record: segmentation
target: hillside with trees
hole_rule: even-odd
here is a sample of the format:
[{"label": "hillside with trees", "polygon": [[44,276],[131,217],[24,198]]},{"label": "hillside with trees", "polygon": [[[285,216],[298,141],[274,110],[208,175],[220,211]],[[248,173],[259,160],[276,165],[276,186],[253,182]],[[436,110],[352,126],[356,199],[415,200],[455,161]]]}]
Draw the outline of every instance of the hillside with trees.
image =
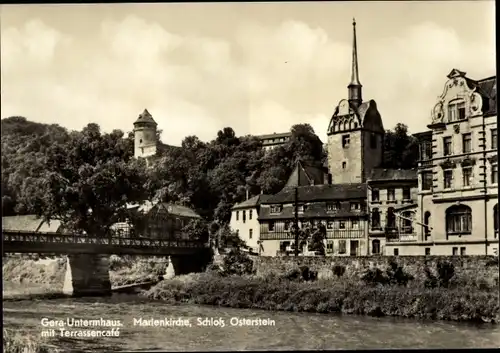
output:
[{"label": "hillside with trees", "polygon": [[[215,221],[221,226],[228,223],[233,205],[261,192],[270,194],[278,192],[283,187],[297,160],[324,161],[326,156],[321,142],[309,124],[299,124],[291,127],[292,137],[287,143],[265,153],[260,141],[252,136],[238,137],[232,128],[227,127],[219,131],[212,141],[204,142],[195,136],[185,136],[180,148],[170,149],[154,161],[152,167],[148,169],[133,158],[133,135],[118,130],[103,134],[97,124],[90,124],[81,131],[69,131],[58,125],[49,125],[32,122],[23,117],[11,117],[2,120],[2,215],[37,213],[47,218],[72,216],[75,227],[93,232],[92,218],[99,217],[103,223],[114,221],[119,215],[118,210],[128,203],[143,199],[155,198],[162,201],[180,203],[196,210],[208,221]],[[386,168],[410,168],[416,165],[416,144],[404,125],[398,124],[394,130],[387,132],[385,144]]]}]

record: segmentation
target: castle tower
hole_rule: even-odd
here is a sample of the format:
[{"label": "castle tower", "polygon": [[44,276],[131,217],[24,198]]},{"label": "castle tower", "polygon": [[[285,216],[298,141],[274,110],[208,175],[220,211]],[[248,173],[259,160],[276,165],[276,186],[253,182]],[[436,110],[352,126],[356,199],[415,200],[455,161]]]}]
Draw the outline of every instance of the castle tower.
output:
[{"label": "castle tower", "polygon": [[148,157],[156,155],[157,147],[157,139],[156,135],[157,131],[157,124],[154,120],[150,113],[145,109],[143,113],[139,115],[138,119],[134,123],[134,155],[136,158],[141,157]]},{"label": "castle tower", "polygon": [[356,27],[356,23],[353,19],[353,38],[351,80],[348,86],[348,99],[342,99],[337,106],[330,122],[327,133],[328,137],[328,168],[334,184],[357,183],[364,183],[371,173],[373,169],[379,167],[382,163],[384,130],[381,118],[374,100],[362,102],[362,86],[359,79]]}]

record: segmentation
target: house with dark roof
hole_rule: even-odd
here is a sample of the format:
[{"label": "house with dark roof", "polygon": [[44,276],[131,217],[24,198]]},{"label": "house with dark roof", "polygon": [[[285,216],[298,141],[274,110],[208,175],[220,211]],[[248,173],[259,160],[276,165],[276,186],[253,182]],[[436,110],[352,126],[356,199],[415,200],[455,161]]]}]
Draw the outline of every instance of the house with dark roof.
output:
[{"label": "house with dark roof", "polygon": [[262,204],[271,196],[269,195],[259,194],[233,206],[231,215],[230,226],[232,230],[236,231],[239,236],[254,253],[259,253],[260,247],[260,226],[258,218]]},{"label": "house with dark roof", "polygon": [[52,233],[61,232],[61,224],[59,220],[54,220],[47,222],[35,215],[17,215],[15,216],[10,216],[2,217],[2,230],[17,231],[21,231],[41,233],[45,232]]},{"label": "house with dark roof", "polygon": [[286,133],[277,133],[261,135],[256,136],[262,143],[262,145],[265,150],[269,150],[271,149],[282,145],[289,141],[293,133],[289,132],[284,132]]},{"label": "house with dark roof", "polygon": [[498,167],[497,102],[496,75],[478,81],[468,77],[466,73],[454,68],[445,79],[443,90],[432,110],[430,119],[429,130],[415,135],[419,142],[420,152],[417,175],[418,181],[417,203],[414,226],[417,238],[413,241],[386,244],[386,255],[487,255],[498,254]]},{"label": "house with dark roof", "polygon": [[111,227],[115,233],[124,237],[139,237],[169,239],[188,239],[188,235],[181,231],[190,222],[202,218],[198,213],[187,207],[170,203],[158,202],[150,202],[148,201],[140,205],[136,204],[128,204],[126,208],[139,217],[134,217],[134,220],[129,220],[115,224]]}]

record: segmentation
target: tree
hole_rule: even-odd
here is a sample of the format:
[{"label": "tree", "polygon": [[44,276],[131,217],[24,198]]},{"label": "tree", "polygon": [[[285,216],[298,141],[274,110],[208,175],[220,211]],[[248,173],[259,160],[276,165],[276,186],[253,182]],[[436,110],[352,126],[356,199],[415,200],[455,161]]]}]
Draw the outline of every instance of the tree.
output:
[{"label": "tree", "polygon": [[40,176],[29,178],[23,184],[20,202],[27,210],[40,216],[46,221],[59,220],[67,231],[90,234],[96,236],[105,236],[111,234],[110,227],[115,223],[124,220],[127,214],[127,203],[141,203],[146,197],[146,167],[144,161],[132,159],[133,153],[120,131],[115,131],[109,134],[101,134],[98,124],[89,124],[80,132],[72,132],[67,142],[52,145],[46,152],[46,158],[42,164],[43,170]]},{"label": "tree", "polygon": [[209,228],[207,223],[203,220],[199,219],[194,219],[196,220],[191,220],[188,224],[183,227],[182,233],[187,235],[188,239],[192,240],[201,241],[205,243],[209,241]]},{"label": "tree", "polygon": [[310,249],[318,253],[322,256],[325,256],[326,252],[325,251],[325,244],[324,242],[326,239],[327,232],[324,224],[319,224],[317,228],[312,232],[311,238]]},{"label": "tree", "polygon": [[385,168],[405,169],[416,168],[419,153],[418,148],[418,143],[415,137],[408,134],[408,129],[406,125],[401,123],[398,123],[393,130],[387,130],[385,134],[384,143],[384,164]]}]

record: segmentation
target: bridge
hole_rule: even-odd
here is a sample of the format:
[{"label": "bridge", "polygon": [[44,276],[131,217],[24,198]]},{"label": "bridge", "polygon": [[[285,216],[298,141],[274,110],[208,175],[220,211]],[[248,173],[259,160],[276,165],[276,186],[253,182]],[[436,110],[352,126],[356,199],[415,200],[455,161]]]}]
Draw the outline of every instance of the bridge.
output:
[{"label": "bridge", "polygon": [[111,285],[109,277],[109,255],[113,254],[120,255],[164,256],[170,257],[175,274],[184,274],[192,272],[198,272],[208,263],[210,256],[210,243],[194,240],[164,239],[137,237],[132,238],[115,235],[102,237],[83,234],[76,234],[53,232],[22,231],[9,229],[2,229],[3,245],[3,253],[19,253],[64,254],[68,255],[63,293],[74,296],[105,295],[111,294]]}]

